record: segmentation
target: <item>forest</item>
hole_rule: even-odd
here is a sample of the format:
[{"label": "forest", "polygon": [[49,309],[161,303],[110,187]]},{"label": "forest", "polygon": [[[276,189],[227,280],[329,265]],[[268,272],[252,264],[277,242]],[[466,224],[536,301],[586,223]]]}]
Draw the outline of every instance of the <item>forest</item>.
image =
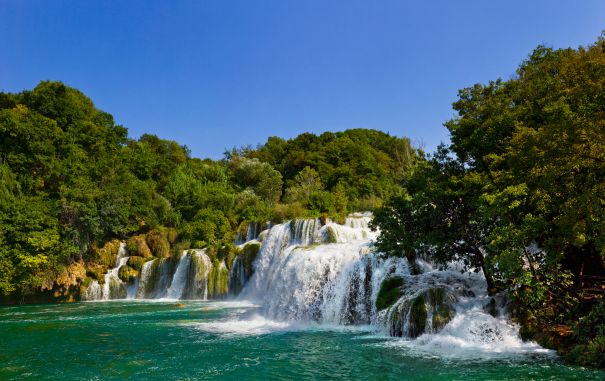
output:
[{"label": "forest", "polygon": [[60,294],[84,280],[86,273],[96,279],[112,265],[105,257],[113,239],[129,239],[130,245],[145,257],[149,254],[160,257],[189,248],[212,248],[221,256],[231,252],[238,232],[252,222],[277,222],[295,217],[317,217],[342,219],[351,211],[373,209],[389,196],[400,192],[404,175],[422,156],[421,152],[412,148],[408,140],[371,130],[353,130],[319,135],[303,134],[291,140],[273,137],[255,149],[245,148],[226,151],[222,160],[192,158],[186,146],[151,135],[143,135],[138,140],[128,139],[126,128],[115,124],[112,116],[95,108],[91,100],[79,91],[58,82],[44,81],[32,90],[16,94],[0,93],[0,292],[7,299],[22,299],[43,291],[60,290]]},{"label": "forest", "polygon": [[454,260],[485,274],[490,294],[504,294],[509,299],[511,314],[521,325],[521,336],[558,350],[572,362],[605,367],[605,40],[601,38],[591,46],[556,50],[540,46],[520,65],[514,77],[461,89],[453,106],[458,116],[446,122],[452,142],[427,155],[408,140],[374,130],[356,129],[318,135],[304,133],[290,140],[271,136],[264,145],[227,149],[222,160],[192,158],[186,146],[151,135],[129,138],[128,131],[81,92],[59,82],[43,81],[32,90],[0,94],[0,301],[7,303],[49,300],[74,300],[73,290],[106,272],[115,257],[116,240],[126,241],[135,258],[164,257],[189,248],[207,248],[218,259],[235,255],[234,240],[251,223],[279,222],[302,216],[341,220],[352,211],[373,211],[373,226],[381,232],[375,247],[386,255],[405,256],[410,263],[421,257],[443,265]]}]

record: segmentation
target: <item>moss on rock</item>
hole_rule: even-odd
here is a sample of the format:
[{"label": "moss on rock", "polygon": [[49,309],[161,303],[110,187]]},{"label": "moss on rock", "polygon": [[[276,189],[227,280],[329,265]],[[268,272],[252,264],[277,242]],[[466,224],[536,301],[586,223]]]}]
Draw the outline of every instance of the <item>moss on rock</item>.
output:
[{"label": "moss on rock", "polygon": [[394,277],[386,278],[381,284],[379,292],[376,301],[376,306],[377,310],[382,310],[391,306],[401,297],[403,293],[402,288],[404,285],[404,280],[400,277],[396,276]]},{"label": "moss on rock", "polygon": [[138,256],[130,256],[128,260],[127,264],[132,268],[138,271],[142,270],[143,265],[148,259]]},{"label": "moss on rock", "polygon": [[325,235],[324,237],[325,243],[337,243],[338,241],[337,235],[335,229],[332,227],[334,226],[327,226],[325,230]]},{"label": "moss on rock", "polygon": [[254,262],[256,259],[261,248],[261,244],[257,242],[251,242],[243,246],[239,255],[244,265],[244,271],[247,278],[251,276],[254,270],[253,267]]},{"label": "moss on rock", "polygon": [[439,287],[429,289],[427,293],[428,301],[433,311],[432,321],[431,323],[433,332],[438,332],[455,316],[455,310],[450,304],[456,300],[447,292],[446,288]]},{"label": "moss on rock", "polygon": [[86,270],[86,276],[98,281],[100,285],[104,283],[104,275],[107,271],[107,267],[102,266],[97,264],[89,264]]},{"label": "moss on rock", "polygon": [[445,305],[438,305],[433,312],[432,323],[432,327],[434,332],[438,332],[449,323],[455,314],[455,310],[449,306]]},{"label": "moss on rock", "polygon": [[267,238],[269,231],[268,229],[266,230],[261,231],[257,239],[260,242],[262,242]]},{"label": "moss on rock", "polygon": [[168,229],[154,229],[147,233],[145,239],[148,246],[154,256],[160,258],[165,258],[170,256],[170,244],[168,236]]},{"label": "moss on rock", "polygon": [[208,278],[208,294],[209,298],[215,299],[224,297],[228,292],[228,288],[229,272],[227,268],[223,262],[219,262],[215,259],[212,264],[213,265]]},{"label": "moss on rock", "polygon": [[422,294],[412,300],[410,311],[409,329],[408,332],[409,337],[414,338],[420,336],[425,330],[428,313],[426,305],[425,296]]},{"label": "moss on rock", "polygon": [[137,235],[137,236],[130,237],[126,243],[128,251],[131,256],[138,256],[146,258],[151,257],[152,253],[146,241],[145,235]]},{"label": "moss on rock", "polygon": [[120,241],[116,239],[109,241],[100,249],[92,249],[95,251],[93,261],[94,262],[106,268],[114,266],[118,253],[120,246]]},{"label": "moss on rock", "polygon": [[132,283],[133,283],[135,279],[138,275],[138,271],[131,267],[127,265],[125,265],[120,267],[118,271],[118,276],[123,282]]}]

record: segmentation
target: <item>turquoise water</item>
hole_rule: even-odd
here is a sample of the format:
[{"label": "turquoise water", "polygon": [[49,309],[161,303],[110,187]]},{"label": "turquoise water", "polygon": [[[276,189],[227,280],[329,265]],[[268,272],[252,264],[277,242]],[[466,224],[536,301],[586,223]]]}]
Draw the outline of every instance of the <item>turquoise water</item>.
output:
[{"label": "turquoise water", "polygon": [[550,353],[533,352],[524,354],[481,354],[458,356],[454,353],[438,355],[415,349],[413,342],[383,337],[364,328],[328,327],[293,325],[265,320],[257,314],[253,305],[233,302],[154,302],[113,301],[70,304],[38,305],[0,308],[0,380],[112,380],[116,379],[151,380],[194,380],[198,379],[253,380],[329,379],[380,380],[605,380],[605,373],[563,365]]}]

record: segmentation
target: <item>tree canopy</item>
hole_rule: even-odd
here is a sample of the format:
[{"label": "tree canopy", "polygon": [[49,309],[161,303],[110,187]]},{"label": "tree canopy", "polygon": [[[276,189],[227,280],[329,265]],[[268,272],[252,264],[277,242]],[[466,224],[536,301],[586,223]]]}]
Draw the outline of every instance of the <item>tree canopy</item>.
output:
[{"label": "tree canopy", "polygon": [[439,149],[427,162],[420,165],[404,183],[407,192],[392,198],[376,212],[374,223],[382,231],[377,247],[390,255],[401,255],[414,250],[442,264],[453,259],[461,260],[470,268],[483,268],[491,292],[507,290],[517,305],[516,315],[530,331],[540,324],[542,329],[557,324],[570,324],[592,307],[595,297],[590,289],[604,286],[593,281],[605,275],[605,40],[601,38],[591,46],[556,50],[540,46],[521,64],[513,78],[480,84],[461,90],[454,106],[459,115],[445,124],[451,134],[451,146]]},{"label": "tree canopy", "polygon": [[[105,257],[104,244],[115,239],[129,240],[131,248],[144,256],[157,249],[159,258],[166,255],[165,238],[174,233],[170,244],[175,250],[193,247],[221,250],[232,245],[240,226],[248,223],[324,214],[338,217],[378,202],[402,187],[398,182],[418,154],[409,145],[409,141],[371,130],[354,130],[320,135],[304,134],[289,141],[271,138],[256,150],[239,149],[217,161],[192,158],[186,146],[147,133],[135,140],[128,138],[126,128],[116,124],[111,115],[100,110],[82,93],[59,82],[43,81],[32,90],[14,94],[0,92],[0,294],[16,296],[32,294],[55,287],[58,279],[75,263],[85,263],[89,272],[103,272],[113,263]],[[399,152],[400,162],[391,154]],[[141,241],[141,235],[146,235],[148,243]]]}]

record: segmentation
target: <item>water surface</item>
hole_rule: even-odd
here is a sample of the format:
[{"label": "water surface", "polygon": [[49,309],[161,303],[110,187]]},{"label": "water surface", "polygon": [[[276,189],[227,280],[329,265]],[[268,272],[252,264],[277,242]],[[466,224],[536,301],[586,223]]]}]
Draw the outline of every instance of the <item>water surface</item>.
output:
[{"label": "water surface", "polygon": [[384,337],[367,327],[324,326],[296,324],[267,320],[260,316],[255,306],[245,302],[109,301],[69,304],[39,305],[0,308],[0,380],[116,380],[120,379],[179,380],[213,379],[236,380],[264,380],[319,379],[380,380],[605,380],[605,373],[562,364],[551,352],[532,350],[507,353],[447,350],[434,352],[411,341]]}]

